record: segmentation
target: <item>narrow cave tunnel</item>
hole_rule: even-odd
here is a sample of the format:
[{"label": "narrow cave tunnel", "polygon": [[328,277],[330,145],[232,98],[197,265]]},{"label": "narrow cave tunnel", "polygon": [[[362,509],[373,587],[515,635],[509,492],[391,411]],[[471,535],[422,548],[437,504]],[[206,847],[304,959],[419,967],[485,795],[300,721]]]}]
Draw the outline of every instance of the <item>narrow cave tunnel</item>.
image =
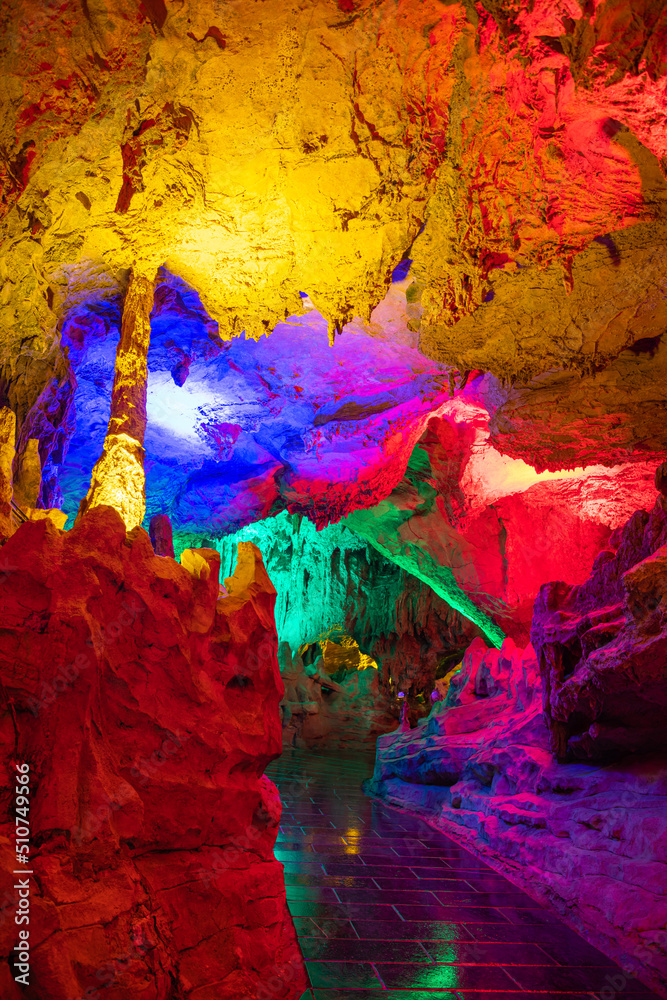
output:
[{"label": "narrow cave tunnel", "polygon": [[508,0],[44,0],[8,1],[0,13],[0,338],[0,761],[0,1000],[400,1000],[667,997],[667,7],[662,2],[612,0],[515,3]]}]

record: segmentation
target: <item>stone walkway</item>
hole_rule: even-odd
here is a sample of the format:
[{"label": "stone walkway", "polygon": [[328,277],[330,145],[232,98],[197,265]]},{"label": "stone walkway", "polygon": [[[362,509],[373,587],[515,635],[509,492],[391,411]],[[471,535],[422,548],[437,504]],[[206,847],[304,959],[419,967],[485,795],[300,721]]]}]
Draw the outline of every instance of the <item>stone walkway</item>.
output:
[{"label": "stone walkway", "polygon": [[455,1000],[555,998],[617,1000],[655,996],[517,888],[463,848],[421,821],[373,802],[362,795],[361,782],[372,773],[372,757],[287,750],[266,772],[280,787],[284,806],[280,836],[274,854],[284,864],[287,895],[312,985],[300,1000],[369,1000],[382,994],[394,1000]]}]

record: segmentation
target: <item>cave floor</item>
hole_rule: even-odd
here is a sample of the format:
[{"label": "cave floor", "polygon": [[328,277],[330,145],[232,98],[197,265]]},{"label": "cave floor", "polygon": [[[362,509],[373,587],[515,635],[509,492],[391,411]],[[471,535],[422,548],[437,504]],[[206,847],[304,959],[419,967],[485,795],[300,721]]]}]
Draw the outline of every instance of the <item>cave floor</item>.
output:
[{"label": "cave floor", "polygon": [[284,865],[287,897],[312,986],[300,1000],[369,1000],[381,991],[394,1000],[453,1000],[566,997],[610,1000],[624,996],[655,996],[645,987],[625,975],[621,969],[502,876],[458,844],[424,822],[366,798],[360,783],[373,772],[371,754],[324,753],[289,749],[266,772],[278,785],[283,803],[282,823],[274,854]]}]

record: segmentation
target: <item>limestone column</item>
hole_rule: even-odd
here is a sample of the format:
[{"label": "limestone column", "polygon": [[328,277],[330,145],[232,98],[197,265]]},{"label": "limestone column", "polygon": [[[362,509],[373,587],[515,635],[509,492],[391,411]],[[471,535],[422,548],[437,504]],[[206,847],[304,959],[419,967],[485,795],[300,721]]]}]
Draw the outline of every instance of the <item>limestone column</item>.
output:
[{"label": "limestone column", "polygon": [[6,540],[13,532],[11,505],[13,493],[13,476],[12,471],[15,452],[15,438],[16,424],[14,412],[7,407],[0,409],[0,541]]},{"label": "limestone column", "polygon": [[31,438],[27,442],[22,455],[18,459],[18,463],[14,480],[14,499],[16,504],[28,514],[31,509],[36,508],[41,488],[41,462],[39,454],[39,439]]},{"label": "limestone column", "polygon": [[120,340],[116,352],[114,385],[112,391],[110,419],[102,453],[93,470],[90,489],[80,505],[78,517],[93,506],[107,505],[114,507],[121,515],[129,530],[142,523],[145,511],[144,438],[147,418],[146,409],[147,385],[147,355],[150,338],[150,313],[153,305],[154,279],[133,271],[124,303]]}]

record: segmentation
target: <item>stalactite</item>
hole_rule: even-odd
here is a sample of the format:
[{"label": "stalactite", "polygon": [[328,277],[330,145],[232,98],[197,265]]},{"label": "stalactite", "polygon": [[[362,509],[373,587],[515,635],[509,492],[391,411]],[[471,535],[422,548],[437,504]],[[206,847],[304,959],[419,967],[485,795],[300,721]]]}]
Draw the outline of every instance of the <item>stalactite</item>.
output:
[{"label": "stalactite", "polygon": [[106,505],[114,507],[120,514],[129,530],[142,523],[145,511],[144,437],[146,428],[147,355],[150,339],[150,314],[153,302],[154,279],[135,271],[131,276],[124,304],[121,334],[116,354],[114,383],[112,393],[110,419],[102,453],[93,469],[90,488],[79,509],[79,517],[91,507]]}]

